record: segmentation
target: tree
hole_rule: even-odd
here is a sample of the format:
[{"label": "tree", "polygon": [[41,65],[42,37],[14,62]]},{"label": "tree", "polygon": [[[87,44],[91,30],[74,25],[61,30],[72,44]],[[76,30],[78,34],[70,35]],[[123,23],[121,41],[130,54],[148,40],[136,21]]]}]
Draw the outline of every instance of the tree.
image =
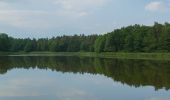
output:
[{"label": "tree", "polygon": [[0,33],[0,51],[9,51],[10,41],[8,35],[3,33]]},{"label": "tree", "polygon": [[106,40],[106,36],[100,36],[96,39],[95,44],[95,52],[99,53],[104,51],[105,44]]},{"label": "tree", "polygon": [[35,39],[25,38],[27,39],[22,39],[10,37],[9,38],[7,34],[3,33],[0,34],[0,51],[9,51],[13,52],[24,51],[28,52],[35,51],[43,51],[64,52],[77,52],[81,51],[88,52],[120,52],[124,51],[129,52],[170,52],[170,24],[166,22],[165,24],[160,24],[156,22],[153,26],[136,25],[133,25],[121,28],[100,36],[96,35],[91,35],[85,36],[84,34],[80,35],[66,36],[60,36],[54,37],[50,39],[46,38]]}]

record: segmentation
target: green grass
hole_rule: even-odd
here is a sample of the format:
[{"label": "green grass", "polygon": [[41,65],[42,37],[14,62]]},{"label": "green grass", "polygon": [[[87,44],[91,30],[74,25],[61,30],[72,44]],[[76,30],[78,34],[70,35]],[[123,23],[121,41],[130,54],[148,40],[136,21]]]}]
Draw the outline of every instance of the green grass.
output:
[{"label": "green grass", "polygon": [[117,52],[119,53],[111,52],[96,53],[94,52],[0,52],[0,55],[3,56],[74,56],[89,57],[95,57],[110,58],[128,59],[145,59],[160,60],[170,60],[170,53],[131,53]]},{"label": "green grass", "polygon": [[147,59],[162,60],[170,60],[170,53],[102,53],[99,55],[106,57],[112,58],[113,57],[117,58],[132,59]]}]

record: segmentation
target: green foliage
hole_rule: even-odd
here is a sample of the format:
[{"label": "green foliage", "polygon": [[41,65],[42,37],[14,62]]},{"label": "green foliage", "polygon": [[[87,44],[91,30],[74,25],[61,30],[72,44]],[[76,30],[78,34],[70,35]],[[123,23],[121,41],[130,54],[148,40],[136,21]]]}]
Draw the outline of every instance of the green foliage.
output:
[{"label": "green foliage", "polygon": [[95,44],[95,52],[100,53],[98,52],[103,52],[104,51],[105,43],[106,39],[105,36],[100,36],[96,39]]},{"label": "green foliage", "polygon": [[[155,22],[154,26],[144,26],[136,25],[120,28],[122,29],[118,29],[103,36],[97,38],[95,44],[96,49],[95,47],[96,52],[120,52],[124,51],[129,52],[169,52],[170,50],[170,24],[168,23],[163,24],[163,25],[156,22]],[[105,43],[105,47],[103,47],[103,43]],[[106,38],[104,42],[104,37]]]},{"label": "green foliage", "polygon": [[77,52],[81,51],[86,52],[94,52],[94,51],[98,53],[103,52],[170,52],[170,24],[166,22],[165,24],[160,24],[156,22],[153,26],[136,25],[120,28],[122,29],[117,29],[112,32],[108,33],[107,34],[98,36],[99,35],[91,35],[87,36],[83,35],[65,36],[62,36],[54,37],[50,39],[46,38],[36,39],[28,39],[30,38],[24,39],[18,39],[10,37],[9,38],[7,34],[0,34],[0,51],[7,51],[16,52],[23,51],[27,52],[38,51],[43,51],[64,52]]},{"label": "green foliage", "polygon": [[8,35],[7,35],[3,33],[1,33],[0,36],[0,50],[3,51],[8,51],[9,49],[10,43]]}]

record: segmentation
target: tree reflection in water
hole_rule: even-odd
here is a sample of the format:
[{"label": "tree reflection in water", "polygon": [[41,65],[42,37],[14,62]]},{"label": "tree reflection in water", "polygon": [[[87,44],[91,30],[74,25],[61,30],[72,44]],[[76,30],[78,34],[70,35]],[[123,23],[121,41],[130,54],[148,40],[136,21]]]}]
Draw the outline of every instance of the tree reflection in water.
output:
[{"label": "tree reflection in water", "polygon": [[170,89],[170,61],[166,61],[138,60],[116,59],[96,58],[92,58],[84,57],[86,58],[74,57],[41,57],[36,56],[32,57],[30,56],[27,56],[23,57],[0,57],[0,74],[5,74],[9,70],[16,68],[21,68],[28,69],[32,68],[45,69],[49,69],[53,71],[57,71],[65,73],[65,72],[78,73],[85,74],[83,73],[97,74],[101,74],[111,78],[115,81],[121,82],[122,84],[126,84],[130,86],[136,86],[134,87],[145,86],[154,86],[156,90],[163,88],[167,89],[166,90]]}]

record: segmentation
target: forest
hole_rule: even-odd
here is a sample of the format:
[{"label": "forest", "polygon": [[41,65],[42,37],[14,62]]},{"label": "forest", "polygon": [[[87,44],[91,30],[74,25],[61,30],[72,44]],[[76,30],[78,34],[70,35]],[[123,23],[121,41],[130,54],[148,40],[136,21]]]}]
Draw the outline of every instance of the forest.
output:
[{"label": "forest", "polygon": [[22,51],[27,52],[40,51],[61,52],[99,52],[97,53],[104,52],[170,52],[170,23],[166,22],[162,24],[155,22],[153,26],[139,25],[133,25],[125,27],[123,27],[119,29],[115,29],[114,31],[101,35],[93,34],[95,35],[89,35],[87,36],[83,34],[79,35],[68,36],[64,35],[65,36],[59,36],[51,38],[41,38],[37,39],[25,38],[15,38],[11,37],[4,33],[0,33],[0,51],[3,52],[20,52]]}]

